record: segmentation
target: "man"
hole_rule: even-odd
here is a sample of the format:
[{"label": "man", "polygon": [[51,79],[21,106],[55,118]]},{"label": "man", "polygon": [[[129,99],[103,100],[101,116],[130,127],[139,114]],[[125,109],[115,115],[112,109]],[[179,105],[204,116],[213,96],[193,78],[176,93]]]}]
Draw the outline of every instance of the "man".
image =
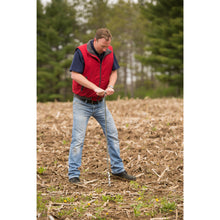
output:
[{"label": "man", "polygon": [[[117,78],[117,70],[119,67],[118,63],[114,54],[112,46],[110,46],[112,36],[109,30],[105,28],[101,28],[96,31],[95,38],[86,44],[80,46],[76,49],[72,63],[70,68],[72,81],[72,90],[74,94],[73,105],[73,119],[72,140],[69,153],[69,181],[72,183],[79,183],[80,170],[83,145],[87,126],[89,118],[92,116],[98,121],[105,134],[105,108],[103,99],[104,95],[112,95],[114,92],[114,88]],[[117,129],[112,116],[107,107],[106,109],[108,149],[111,161],[111,169],[114,176],[127,180],[136,180],[136,177],[127,174],[124,167],[120,154],[118,135]]]}]

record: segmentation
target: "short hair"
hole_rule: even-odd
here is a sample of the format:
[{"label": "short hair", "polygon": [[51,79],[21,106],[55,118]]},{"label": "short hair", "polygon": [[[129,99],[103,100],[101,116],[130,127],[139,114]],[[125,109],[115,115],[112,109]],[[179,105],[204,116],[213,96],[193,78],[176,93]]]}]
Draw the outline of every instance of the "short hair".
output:
[{"label": "short hair", "polygon": [[96,40],[103,38],[107,41],[109,41],[112,37],[111,33],[110,32],[107,28],[100,28],[96,30],[96,32],[95,36]]}]

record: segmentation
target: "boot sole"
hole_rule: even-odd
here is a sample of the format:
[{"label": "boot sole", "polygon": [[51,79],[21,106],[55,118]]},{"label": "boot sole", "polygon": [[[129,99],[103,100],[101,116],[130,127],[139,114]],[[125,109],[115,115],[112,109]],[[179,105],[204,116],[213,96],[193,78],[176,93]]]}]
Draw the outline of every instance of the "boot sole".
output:
[{"label": "boot sole", "polygon": [[122,177],[112,174],[112,178],[113,176],[114,178],[126,181],[136,181],[136,179],[129,179]]}]

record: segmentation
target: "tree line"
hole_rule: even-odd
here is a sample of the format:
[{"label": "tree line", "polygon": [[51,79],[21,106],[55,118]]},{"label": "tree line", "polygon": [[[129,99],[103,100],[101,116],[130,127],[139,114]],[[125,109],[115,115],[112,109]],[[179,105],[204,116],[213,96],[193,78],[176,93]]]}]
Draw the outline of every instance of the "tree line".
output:
[{"label": "tree line", "polygon": [[41,102],[50,101],[63,101],[72,100],[73,95],[71,89],[72,80],[69,70],[73,57],[75,48],[81,44],[86,43],[94,37],[96,28],[104,27],[109,28],[113,36],[112,45],[120,66],[118,73],[118,79],[115,87],[116,93],[108,99],[116,99],[120,94],[120,97],[137,97],[142,98],[149,96],[153,98],[167,96],[176,96],[181,97],[183,94],[183,0],[140,0],[136,3],[130,0],[119,0],[114,4],[107,0],[53,0],[45,5],[39,0],[37,0],[37,100]]}]

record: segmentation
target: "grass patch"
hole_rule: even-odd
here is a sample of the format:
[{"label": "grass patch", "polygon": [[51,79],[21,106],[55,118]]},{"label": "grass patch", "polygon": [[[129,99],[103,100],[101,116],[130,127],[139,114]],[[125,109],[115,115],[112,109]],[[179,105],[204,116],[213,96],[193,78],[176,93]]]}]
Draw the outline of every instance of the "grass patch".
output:
[{"label": "grass patch", "polygon": [[46,169],[47,168],[41,167],[40,167],[37,169],[37,173],[41,175],[45,173]]},{"label": "grass patch", "polygon": [[37,196],[37,212],[40,213],[41,213],[42,217],[46,216],[47,212],[47,205],[46,207],[47,201],[43,201],[43,198],[41,194],[42,193],[38,193]]},{"label": "grass patch", "polygon": [[106,202],[107,201],[113,201],[117,203],[122,202],[123,202],[123,196],[118,194],[114,196],[106,195],[107,196],[103,195],[102,196],[102,200]]},{"label": "grass patch", "polygon": [[164,198],[163,198],[161,202],[161,206],[160,211],[164,213],[172,212],[176,209],[176,205],[177,206],[175,202],[170,202],[166,200],[168,199]]},{"label": "grass patch", "polygon": [[130,181],[130,184],[131,188],[138,189],[140,188],[140,185],[135,181]]},{"label": "grass patch", "polygon": [[102,188],[98,188],[94,191],[97,193],[102,193],[103,191],[103,189]]},{"label": "grass patch", "polygon": [[68,203],[75,202],[77,199],[77,197],[70,197],[72,198],[68,197],[61,197],[59,198],[51,197],[51,201],[55,203]]}]

